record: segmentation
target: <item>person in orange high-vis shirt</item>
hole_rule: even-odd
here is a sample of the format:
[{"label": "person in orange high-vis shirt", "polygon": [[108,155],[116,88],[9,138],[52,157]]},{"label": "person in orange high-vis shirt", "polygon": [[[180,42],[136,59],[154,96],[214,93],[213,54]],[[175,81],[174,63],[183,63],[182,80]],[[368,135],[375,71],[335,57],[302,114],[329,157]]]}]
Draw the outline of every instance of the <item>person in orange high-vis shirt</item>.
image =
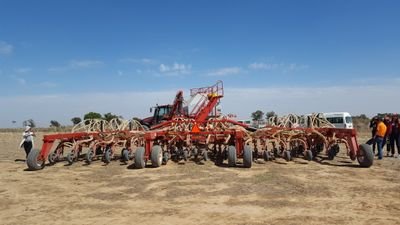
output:
[{"label": "person in orange high-vis shirt", "polygon": [[378,118],[377,130],[375,134],[375,141],[377,145],[378,151],[378,155],[377,155],[379,160],[381,160],[383,157],[383,149],[384,139],[387,129],[386,125],[383,123],[383,119],[382,118]]}]

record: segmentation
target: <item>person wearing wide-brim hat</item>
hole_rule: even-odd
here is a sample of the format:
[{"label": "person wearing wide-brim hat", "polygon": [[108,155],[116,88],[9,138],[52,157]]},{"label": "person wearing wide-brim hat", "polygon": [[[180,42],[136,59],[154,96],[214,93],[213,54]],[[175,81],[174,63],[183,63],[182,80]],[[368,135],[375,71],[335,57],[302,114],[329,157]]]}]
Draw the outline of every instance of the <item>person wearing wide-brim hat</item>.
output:
[{"label": "person wearing wide-brim hat", "polygon": [[33,138],[35,135],[30,126],[26,126],[24,131],[22,135],[23,137],[22,142],[21,140],[20,146],[21,148],[24,147],[25,153],[27,158],[29,154],[34,145],[34,140]]}]

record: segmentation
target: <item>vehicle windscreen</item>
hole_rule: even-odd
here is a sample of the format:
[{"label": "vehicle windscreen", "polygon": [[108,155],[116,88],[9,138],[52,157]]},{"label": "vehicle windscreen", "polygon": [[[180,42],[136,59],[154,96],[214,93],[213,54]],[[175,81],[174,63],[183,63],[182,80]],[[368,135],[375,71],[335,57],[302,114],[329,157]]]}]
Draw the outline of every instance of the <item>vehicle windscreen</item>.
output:
[{"label": "vehicle windscreen", "polygon": [[326,118],[330,123],[335,124],[343,124],[344,122],[344,118],[342,117],[330,117]]},{"label": "vehicle windscreen", "polygon": [[352,123],[352,117],[348,116],[346,118],[345,116],[346,122],[347,123]]}]

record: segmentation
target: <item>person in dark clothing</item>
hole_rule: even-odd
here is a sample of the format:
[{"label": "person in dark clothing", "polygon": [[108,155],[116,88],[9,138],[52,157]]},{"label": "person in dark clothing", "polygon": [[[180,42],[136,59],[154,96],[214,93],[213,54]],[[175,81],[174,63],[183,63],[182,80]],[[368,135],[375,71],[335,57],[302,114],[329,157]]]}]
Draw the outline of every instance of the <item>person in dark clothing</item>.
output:
[{"label": "person in dark clothing", "polygon": [[[376,116],[372,118],[370,122],[369,128],[371,129],[371,132],[372,136],[370,136],[374,139],[377,129],[377,118]],[[373,146],[373,152],[375,155],[376,143],[374,140],[372,144]]]},{"label": "person in dark clothing", "polygon": [[392,130],[392,125],[391,127],[392,121],[392,117],[388,115],[387,114],[384,118],[384,121],[383,121],[387,128],[383,141],[383,143],[382,150],[386,144],[387,156],[390,156],[391,148],[390,142],[390,138]]},{"label": "person in dark clothing", "polygon": [[391,133],[389,137],[391,153],[392,158],[393,157],[395,153],[395,148],[397,148],[397,152],[400,157],[400,151],[399,134],[400,136],[399,127],[399,120],[398,115],[394,115],[392,118],[391,125],[390,123],[391,129]]}]

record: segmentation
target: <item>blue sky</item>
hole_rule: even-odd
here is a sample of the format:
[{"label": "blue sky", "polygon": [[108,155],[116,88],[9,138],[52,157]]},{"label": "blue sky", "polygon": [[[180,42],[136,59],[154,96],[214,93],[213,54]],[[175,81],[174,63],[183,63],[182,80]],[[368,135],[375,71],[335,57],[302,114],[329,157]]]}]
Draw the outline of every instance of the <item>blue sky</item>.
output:
[{"label": "blue sky", "polygon": [[[89,110],[105,113],[110,111],[127,117],[148,115],[148,106],[172,101],[175,90],[210,85],[217,80],[223,80],[226,88],[226,113],[234,113],[241,117],[249,117],[249,113],[258,109],[283,113],[307,113],[311,111],[349,111],[354,114],[365,113],[370,115],[382,111],[400,111],[400,106],[389,106],[382,101],[375,107],[361,102],[363,98],[377,100],[393,96],[398,99],[400,80],[400,1],[392,1],[199,1],[40,1],[0,0],[0,112],[2,116],[0,127],[11,126],[10,120],[21,121],[32,117],[45,127],[52,118],[68,125],[72,116],[81,116]],[[331,97],[328,92],[337,94]]]}]

